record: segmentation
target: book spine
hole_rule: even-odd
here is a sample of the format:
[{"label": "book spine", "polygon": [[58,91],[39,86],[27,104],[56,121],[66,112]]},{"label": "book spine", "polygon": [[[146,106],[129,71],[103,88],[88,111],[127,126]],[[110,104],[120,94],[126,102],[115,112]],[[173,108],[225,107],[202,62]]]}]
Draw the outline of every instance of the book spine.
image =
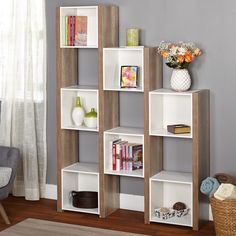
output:
[{"label": "book spine", "polygon": [[122,169],[125,170],[126,170],[126,144],[124,144],[122,148],[122,151],[123,155],[122,153],[123,161],[123,165]]},{"label": "book spine", "polygon": [[116,144],[116,170],[119,171],[120,171],[120,145],[118,144]]},{"label": "book spine", "polygon": [[123,144],[121,144],[120,147],[120,170],[124,169],[123,168]]},{"label": "book spine", "polygon": [[129,148],[129,171],[132,171],[133,169],[133,163],[132,150],[132,145],[130,145]]},{"label": "book spine", "polygon": [[68,18],[67,23],[67,45],[70,46],[70,16],[67,16],[67,20]]},{"label": "book spine", "polygon": [[127,143],[126,148],[126,161],[125,164],[126,162],[125,170],[129,170],[129,146]]},{"label": "book spine", "polygon": [[112,170],[116,171],[116,144],[112,144]]},{"label": "book spine", "polygon": [[68,18],[66,15],[64,18],[64,42],[65,40],[64,45],[67,46],[68,46],[68,40],[67,42],[68,32]]},{"label": "book spine", "polygon": [[73,26],[73,16],[70,16],[70,46],[73,46],[73,31],[74,33]]},{"label": "book spine", "polygon": [[75,16],[73,16],[73,25],[72,29],[73,27],[72,41],[72,45],[75,46]]}]

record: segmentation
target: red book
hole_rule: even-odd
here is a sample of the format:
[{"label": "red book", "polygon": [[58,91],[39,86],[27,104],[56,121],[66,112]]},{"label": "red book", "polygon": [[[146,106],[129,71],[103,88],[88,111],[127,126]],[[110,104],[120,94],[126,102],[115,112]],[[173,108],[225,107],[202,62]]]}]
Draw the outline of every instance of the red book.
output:
[{"label": "red book", "polygon": [[116,144],[121,141],[121,139],[117,139],[117,140],[112,141],[112,170],[116,171]]},{"label": "red book", "polygon": [[74,16],[70,16],[70,46],[74,46]]},{"label": "red book", "polygon": [[112,147],[112,170],[114,170],[115,172],[116,168],[116,144],[113,144]]},{"label": "red book", "polygon": [[129,142],[125,141],[122,141],[120,144],[120,170],[123,170],[124,168],[124,164],[123,164],[125,161],[125,150],[124,152],[125,148],[125,145]]}]

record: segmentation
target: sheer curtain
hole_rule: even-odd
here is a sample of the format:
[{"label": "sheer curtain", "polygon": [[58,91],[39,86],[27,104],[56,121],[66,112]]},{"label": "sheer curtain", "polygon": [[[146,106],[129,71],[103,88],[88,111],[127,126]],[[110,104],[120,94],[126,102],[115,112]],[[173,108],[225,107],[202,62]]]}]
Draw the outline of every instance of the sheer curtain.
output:
[{"label": "sheer curtain", "polygon": [[45,195],[46,175],[46,160],[47,156],[46,147],[46,34],[45,11],[45,0],[0,0],[1,7],[0,10],[0,93],[1,109],[0,132],[0,144],[4,145],[17,147],[20,149],[22,157],[22,164],[19,169],[13,189],[13,194],[17,196],[24,196],[28,200],[37,200]]}]

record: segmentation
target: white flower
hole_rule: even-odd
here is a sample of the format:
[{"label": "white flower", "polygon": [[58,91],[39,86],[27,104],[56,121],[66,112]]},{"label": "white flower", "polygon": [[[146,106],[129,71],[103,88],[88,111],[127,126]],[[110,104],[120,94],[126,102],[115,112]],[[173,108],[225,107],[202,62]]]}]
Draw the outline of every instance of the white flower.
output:
[{"label": "white flower", "polygon": [[172,55],[176,55],[178,50],[178,47],[174,47],[170,49],[170,52]]},{"label": "white flower", "polygon": [[181,46],[178,50],[179,54],[178,52],[179,55],[184,55],[186,52],[186,48],[182,47]]}]

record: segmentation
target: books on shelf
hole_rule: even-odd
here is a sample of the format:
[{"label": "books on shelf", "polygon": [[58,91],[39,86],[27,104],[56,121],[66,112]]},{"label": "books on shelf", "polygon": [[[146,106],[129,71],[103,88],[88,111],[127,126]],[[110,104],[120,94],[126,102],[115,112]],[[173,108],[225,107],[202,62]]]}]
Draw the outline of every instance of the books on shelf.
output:
[{"label": "books on shelf", "polygon": [[143,145],[141,144],[134,143],[130,143],[127,141],[119,139],[110,142],[111,147],[110,147],[112,151],[110,153],[112,160],[112,167],[111,167],[113,171],[119,171],[123,170],[128,171],[132,171],[143,168]]},{"label": "books on shelf", "polygon": [[172,125],[167,125],[167,128],[168,132],[175,134],[177,134],[190,133],[191,129],[190,126],[183,124],[176,124]]},{"label": "books on shelf", "polygon": [[88,21],[87,16],[64,16],[63,20],[64,36],[64,46],[87,46],[87,35]]}]

